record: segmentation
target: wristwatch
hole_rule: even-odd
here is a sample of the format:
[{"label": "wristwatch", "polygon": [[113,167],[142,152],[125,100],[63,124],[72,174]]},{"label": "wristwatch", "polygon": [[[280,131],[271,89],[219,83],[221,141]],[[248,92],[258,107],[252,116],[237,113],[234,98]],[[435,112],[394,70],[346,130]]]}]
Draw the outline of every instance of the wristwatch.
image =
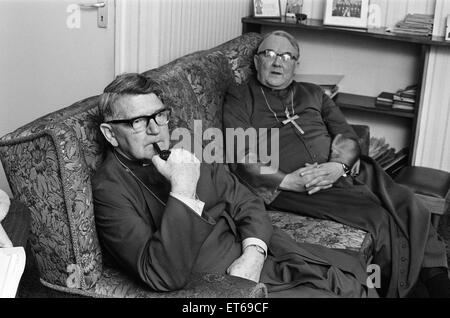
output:
[{"label": "wristwatch", "polygon": [[344,169],[344,174],[341,176],[346,177],[350,176],[351,171],[350,167],[346,164],[345,163],[341,163],[342,165],[343,171]]},{"label": "wristwatch", "polygon": [[251,245],[246,246],[248,247],[252,246],[256,248],[257,252],[258,252],[264,256],[265,258],[266,254],[264,250],[261,246],[255,244],[251,244]]}]

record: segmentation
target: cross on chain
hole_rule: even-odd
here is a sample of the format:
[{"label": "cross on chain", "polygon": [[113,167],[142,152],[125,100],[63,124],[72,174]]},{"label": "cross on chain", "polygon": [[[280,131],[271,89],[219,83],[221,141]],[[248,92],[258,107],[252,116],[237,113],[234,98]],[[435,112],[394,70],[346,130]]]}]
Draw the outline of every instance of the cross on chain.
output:
[{"label": "cross on chain", "polygon": [[302,134],[304,134],[304,132],[300,126],[294,121],[300,117],[296,114],[293,114],[295,115],[291,117],[286,107],[285,112],[287,119],[282,121],[283,125],[285,125],[289,123],[293,124],[296,129]]}]

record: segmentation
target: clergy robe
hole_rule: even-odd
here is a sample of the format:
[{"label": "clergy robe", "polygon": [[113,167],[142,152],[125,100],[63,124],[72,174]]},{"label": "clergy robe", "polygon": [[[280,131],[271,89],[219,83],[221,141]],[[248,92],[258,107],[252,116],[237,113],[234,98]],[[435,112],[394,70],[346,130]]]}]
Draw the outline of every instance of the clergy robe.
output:
[{"label": "clergy robe", "polygon": [[97,231],[104,254],[116,265],[139,279],[155,291],[167,291],[182,288],[187,282],[191,273],[225,273],[230,264],[242,254],[242,240],[249,237],[259,238],[268,244],[268,255],[263,268],[260,281],[266,283],[271,296],[296,297],[361,297],[377,295],[373,290],[367,290],[365,264],[356,254],[328,250],[322,247],[309,244],[299,244],[280,230],[273,230],[262,200],[253,194],[220,164],[201,164],[200,176],[196,191],[199,199],[206,203],[201,217],[181,201],[169,195],[170,185],[152,164],[146,166],[128,160],[116,152],[109,151],[104,162],[98,169],[92,180]]},{"label": "clergy robe", "polygon": [[[289,87],[283,90],[273,90],[263,86],[255,79],[251,79],[248,84],[230,88],[225,98],[223,119],[225,128],[279,128],[279,170],[272,174],[261,174],[259,168],[264,164],[245,161],[231,164],[232,171],[239,176],[240,180],[257,194],[264,199],[269,208],[318,218],[329,219],[369,232],[374,240],[373,263],[380,265],[382,277],[381,288],[377,290],[381,296],[394,297],[403,297],[407,295],[418,278],[421,267],[447,266],[444,244],[438,237],[434,228],[430,226],[430,215],[423,205],[415,199],[413,193],[404,187],[395,183],[373,159],[363,156],[359,157],[359,147],[356,134],[347,122],[339,109],[320,87],[314,84],[293,82]],[[279,191],[278,187],[285,175],[309,163],[323,163],[329,161],[342,162],[359,169],[358,176],[338,179],[332,187],[309,196],[306,192]],[[287,118],[285,114],[285,109],[300,116],[295,122],[303,129],[304,135],[290,123],[284,125],[280,123]],[[249,150],[226,149],[228,158],[241,159],[238,154],[248,155]],[[266,146],[270,149],[270,143]]]}]

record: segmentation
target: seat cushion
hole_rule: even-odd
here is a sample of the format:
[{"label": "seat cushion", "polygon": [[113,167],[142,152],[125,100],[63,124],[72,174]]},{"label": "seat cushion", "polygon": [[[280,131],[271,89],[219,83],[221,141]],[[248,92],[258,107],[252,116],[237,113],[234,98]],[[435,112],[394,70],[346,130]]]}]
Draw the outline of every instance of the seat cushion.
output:
[{"label": "seat cushion", "polygon": [[281,229],[298,242],[304,242],[323,246],[336,249],[347,249],[361,253],[365,261],[369,262],[372,254],[373,246],[373,241],[371,235],[364,231],[342,224],[333,221],[316,219],[293,214],[288,212],[270,211],[269,212],[273,225]]},{"label": "seat cushion", "polygon": [[204,274],[194,274],[187,285],[181,290],[169,292],[155,292],[122,272],[111,267],[104,266],[102,274],[95,286],[87,290],[81,290],[77,288],[69,288],[51,284],[41,279],[41,283],[48,287],[56,290],[74,294],[92,297],[134,298],[267,298],[267,287],[261,283],[257,283],[238,277],[221,274],[208,273]]}]

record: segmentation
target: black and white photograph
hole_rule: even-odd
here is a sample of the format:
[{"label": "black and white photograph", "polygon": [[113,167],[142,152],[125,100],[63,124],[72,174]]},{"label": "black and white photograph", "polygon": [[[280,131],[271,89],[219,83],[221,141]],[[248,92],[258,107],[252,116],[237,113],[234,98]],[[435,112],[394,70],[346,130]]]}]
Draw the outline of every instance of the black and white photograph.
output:
[{"label": "black and white photograph", "polygon": [[361,12],[362,0],[333,0],[332,15],[334,17],[338,16],[341,17],[355,17],[360,18],[361,16]]},{"label": "black and white photograph", "polygon": [[368,10],[369,0],[326,0],[326,3],[324,19],[324,24],[360,28],[366,28],[367,26]]},{"label": "black and white photograph", "polygon": [[[450,89],[450,41],[446,39],[450,2],[446,0],[371,1],[365,0],[82,0],[0,0],[0,277],[2,312],[5,304],[27,309],[41,306],[62,315],[57,302],[66,302],[62,310],[88,312],[82,301],[135,312],[136,299],[162,315],[197,313],[211,316],[234,313],[281,315],[286,311],[302,313],[303,306],[350,310],[347,300],[370,309],[384,303],[425,305],[415,299],[450,298]],[[287,19],[280,5],[290,14],[308,16],[302,21]],[[364,26],[369,11],[379,26]],[[31,305],[20,303],[20,299],[40,299]]]},{"label": "black and white photograph", "polygon": [[280,0],[251,0],[253,1],[253,5],[254,17],[267,18],[280,18],[281,14]]},{"label": "black and white photograph", "polygon": [[297,13],[297,15],[302,13],[303,0],[287,0],[286,3],[285,17],[295,18]]}]

